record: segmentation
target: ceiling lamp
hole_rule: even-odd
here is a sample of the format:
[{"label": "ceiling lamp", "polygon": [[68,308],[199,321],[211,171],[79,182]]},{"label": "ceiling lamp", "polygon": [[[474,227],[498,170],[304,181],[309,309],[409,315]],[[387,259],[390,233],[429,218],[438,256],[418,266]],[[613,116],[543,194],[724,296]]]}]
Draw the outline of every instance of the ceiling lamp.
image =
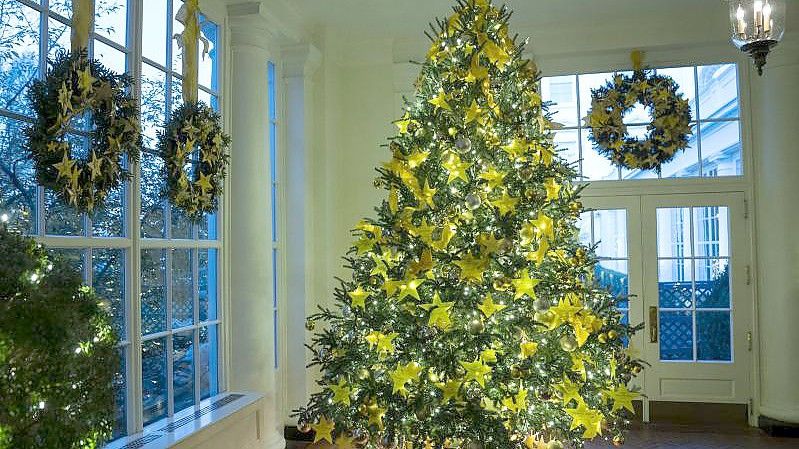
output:
[{"label": "ceiling lamp", "polygon": [[785,17],[786,9],[785,0],[729,0],[731,23],[731,38],[734,45],[753,59],[759,75],[762,75],[767,56],[772,48],[780,42],[784,35]]}]

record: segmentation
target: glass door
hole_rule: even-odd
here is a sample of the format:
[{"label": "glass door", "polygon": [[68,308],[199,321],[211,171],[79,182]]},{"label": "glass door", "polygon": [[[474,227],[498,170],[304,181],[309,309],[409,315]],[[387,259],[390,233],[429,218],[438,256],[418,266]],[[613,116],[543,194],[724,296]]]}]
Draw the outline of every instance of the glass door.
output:
[{"label": "glass door", "polygon": [[750,376],[751,366],[750,347],[753,301],[747,273],[750,256],[745,221],[744,198],[740,193],[721,194],[657,195],[642,197],[642,231],[645,317],[646,324],[644,358],[652,365],[645,377],[645,390],[650,400],[701,402],[747,403],[751,395]]}]

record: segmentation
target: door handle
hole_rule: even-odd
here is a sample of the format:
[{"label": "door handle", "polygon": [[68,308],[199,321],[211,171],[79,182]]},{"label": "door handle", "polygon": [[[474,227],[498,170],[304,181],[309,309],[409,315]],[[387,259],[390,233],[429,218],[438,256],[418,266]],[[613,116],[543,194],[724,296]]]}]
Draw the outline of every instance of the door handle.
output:
[{"label": "door handle", "polygon": [[650,343],[658,343],[658,334],[659,330],[658,321],[658,306],[651,306],[649,309],[649,331]]}]

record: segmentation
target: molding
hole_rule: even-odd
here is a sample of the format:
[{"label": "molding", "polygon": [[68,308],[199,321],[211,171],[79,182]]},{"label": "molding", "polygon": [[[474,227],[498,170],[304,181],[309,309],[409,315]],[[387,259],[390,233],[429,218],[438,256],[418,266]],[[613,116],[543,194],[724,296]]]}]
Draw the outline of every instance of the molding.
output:
[{"label": "molding", "polygon": [[262,2],[248,2],[228,5],[227,9],[229,21],[229,27],[231,38],[231,46],[234,51],[240,50],[247,47],[259,49],[268,52],[276,38],[272,33],[269,22],[262,14]]},{"label": "molding", "polygon": [[799,425],[799,408],[789,409],[780,407],[768,406],[761,403],[760,410],[760,419],[770,419],[779,421],[783,423],[791,423],[795,425]]},{"label": "molding", "polygon": [[312,44],[308,43],[284,46],[281,52],[281,56],[283,63],[283,72],[285,78],[289,78],[300,77],[309,78],[313,77],[321,66],[322,62],[322,54],[318,48]]}]

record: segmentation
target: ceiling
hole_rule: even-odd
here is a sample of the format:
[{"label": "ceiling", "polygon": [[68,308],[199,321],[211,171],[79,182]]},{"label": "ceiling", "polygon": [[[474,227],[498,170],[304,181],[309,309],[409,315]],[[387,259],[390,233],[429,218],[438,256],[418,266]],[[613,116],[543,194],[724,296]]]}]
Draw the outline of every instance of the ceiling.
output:
[{"label": "ceiling", "polygon": [[[633,23],[640,26],[650,22],[654,25],[663,25],[664,21],[673,18],[675,27],[679,27],[680,14],[692,19],[699,17],[726,25],[727,10],[723,0],[506,0],[505,2],[514,12],[512,26],[531,32],[537,28],[555,30],[564,25],[571,28],[582,23],[594,27],[598,24],[605,24],[610,27]],[[410,38],[421,35],[428,23],[436,17],[444,17],[450,13],[454,0],[290,0],[291,7],[295,9],[307,26],[314,28],[324,26],[341,33],[366,37]]]}]

